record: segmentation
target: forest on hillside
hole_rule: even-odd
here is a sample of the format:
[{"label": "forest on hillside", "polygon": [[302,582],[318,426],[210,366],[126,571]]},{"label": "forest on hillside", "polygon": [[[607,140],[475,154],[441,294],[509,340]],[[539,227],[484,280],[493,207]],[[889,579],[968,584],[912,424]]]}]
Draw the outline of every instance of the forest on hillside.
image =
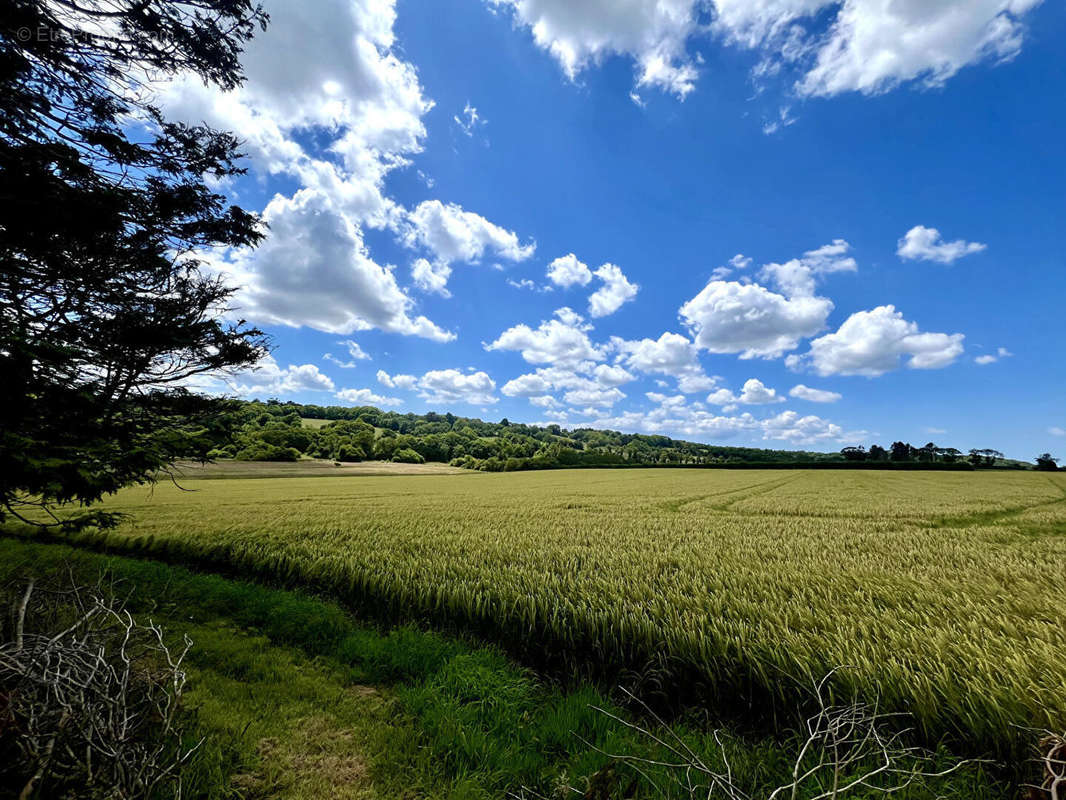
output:
[{"label": "forest on hillside", "polygon": [[411,463],[436,462],[485,471],[506,471],[591,466],[763,466],[931,468],[963,469],[1015,466],[995,450],[974,450],[967,456],[952,448],[916,447],[898,442],[886,449],[873,445],[869,451],[853,447],[832,453],[797,450],[766,449],[698,443],[657,435],[637,434],[587,428],[565,429],[558,425],[537,426],[501,420],[495,423],[446,413],[399,413],[371,407],[321,406],[275,401],[233,401],[225,412],[197,424],[175,427],[170,434],[175,457],[200,460],[295,461],[308,457],[343,462],[375,460]]}]

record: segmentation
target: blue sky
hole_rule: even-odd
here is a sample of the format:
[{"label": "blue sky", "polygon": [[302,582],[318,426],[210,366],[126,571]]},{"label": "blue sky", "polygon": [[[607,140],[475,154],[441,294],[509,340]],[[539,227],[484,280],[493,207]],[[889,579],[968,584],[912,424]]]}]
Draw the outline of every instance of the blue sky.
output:
[{"label": "blue sky", "polygon": [[271,222],[271,236],[258,251],[215,253],[213,265],[237,285],[239,312],[271,333],[277,349],[259,370],[215,380],[211,390],[324,404],[351,404],[660,433],[709,442],[828,450],[899,439],[960,447],[995,447],[1022,459],[1051,448],[1066,456],[1066,379],[1061,308],[1066,297],[1065,153],[1066,13],[1059,4],[1031,0],[847,1],[799,0],[583,0],[310,0],[266,5],[274,23],[246,53],[247,85],[228,95],[182,80],[164,89],[172,114],[233,129],[247,142],[249,175],[221,188]]}]

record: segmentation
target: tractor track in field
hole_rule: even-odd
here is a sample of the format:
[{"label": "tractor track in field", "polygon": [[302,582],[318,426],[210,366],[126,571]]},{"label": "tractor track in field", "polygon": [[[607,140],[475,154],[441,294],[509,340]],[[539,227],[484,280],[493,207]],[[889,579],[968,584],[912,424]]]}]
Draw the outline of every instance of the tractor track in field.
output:
[{"label": "tractor track in field", "polygon": [[775,479],[771,480],[711,493],[685,497],[658,503],[657,507],[670,512],[680,512],[684,507],[717,497],[732,495],[751,489],[756,490],[734,498],[723,504],[712,504],[708,508],[715,511],[728,511],[732,505],[743,500],[771,492],[799,478],[799,475],[794,475],[784,479]]}]

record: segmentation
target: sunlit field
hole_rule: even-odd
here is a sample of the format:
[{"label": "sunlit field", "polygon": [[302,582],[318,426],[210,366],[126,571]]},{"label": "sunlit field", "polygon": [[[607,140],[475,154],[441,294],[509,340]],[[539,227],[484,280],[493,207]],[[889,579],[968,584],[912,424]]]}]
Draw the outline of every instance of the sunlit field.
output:
[{"label": "sunlit field", "polygon": [[711,693],[785,694],[794,681],[818,677],[838,665],[840,685],[912,713],[928,734],[952,733],[979,749],[1009,746],[1019,724],[1063,728],[1066,719],[1066,476],[1015,472],[977,473],[667,470],[579,470],[489,474],[197,480],[124,490],[105,505],[133,516],[114,532],[79,534],[84,541],[181,560],[205,562],[320,589],[343,599],[467,626],[503,642],[533,644],[599,665],[665,664],[679,675],[698,675]]}]

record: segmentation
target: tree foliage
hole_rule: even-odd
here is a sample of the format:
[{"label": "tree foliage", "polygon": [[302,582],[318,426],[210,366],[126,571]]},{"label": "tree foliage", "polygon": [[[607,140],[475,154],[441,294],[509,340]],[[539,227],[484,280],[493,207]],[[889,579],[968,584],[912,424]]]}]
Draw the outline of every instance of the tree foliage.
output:
[{"label": "tree foliage", "polygon": [[[274,402],[235,402],[224,420],[210,432],[186,439],[190,459],[205,451],[212,458],[234,458],[246,460],[292,460],[292,453],[283,448],[291,448],[306,456],[343,462],[369,460],[448,463],[486,471],[507,471],[579,466],[771,464],[802,462],[830,463],[842,460],[836,454],[709,445],[672,439],[667,436],[632,434],[592,429],[563,430],[559,425],[537,426],[502,420],[498,423],[431,412],[421,415],[385,411],[372,407],[321,406]],[[303,425],[303,418],[330,421],[316,430]]]},{"label": "tree foliage", "polygon": [[253,246],[264,236],[259,220],[210,189],[208,181],[240,174],[238,140],[230,133],[168,121],[151,100],[153,82],[186,72],[227,90],[241,84],[240,52],[267,16],[249,0],[180,1],[174,0],[7,0],[0,13],[0,401],[5,409],[0,433],[0,514],[23,514],[25,504],[88,503],[131,482],[146,480],[194,445],[185,440],[212,425],[222,402],[198,397],[182,388],[195,375],[254,363],[266,351],[262,333],[243,324],[220,321],[232,292],[197,257],[205,248]]}]

